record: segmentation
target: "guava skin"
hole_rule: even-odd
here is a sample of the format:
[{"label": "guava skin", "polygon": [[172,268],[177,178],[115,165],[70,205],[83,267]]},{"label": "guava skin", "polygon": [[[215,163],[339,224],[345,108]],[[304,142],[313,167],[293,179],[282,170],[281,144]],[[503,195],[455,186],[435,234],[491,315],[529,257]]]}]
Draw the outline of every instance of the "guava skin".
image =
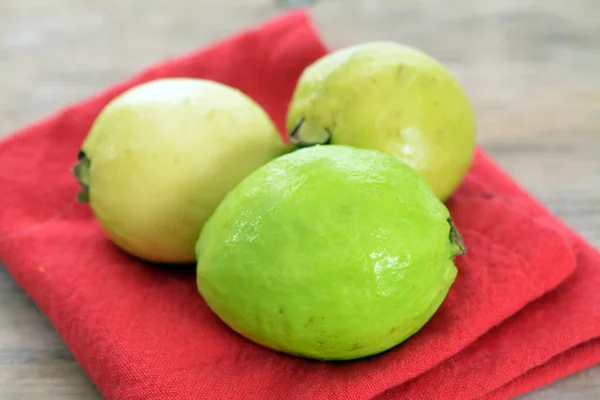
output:
[{"label": "guava skin", "polygon": [[[365,43],[341,49],[326,55],[307,67],[299,79],[289,106],[286,125],[287,132],[300,136],[302,144],[313,141],[322,144],[324,129],[331,135],[329,143],[383,151],[402,160],[416,170],[427,182],[440,200],[445,201],[461,183],[473,160],[475,144],[475,119],[469,99],[457,80],[445,66],[424,52],[395,42],[382,41]],[[302,124],[300,133],[294,131]]]},{"label": "guava skin", "polygon": [[206,303],[224,323],[243,336],[270,349],[302,357],[325,360],[350,360],[378,354],[399,344],[415,333],[431,318],[445,298],[458,272],[453,259],[464,248],[451,241],[451,224],[448,210],[419,175],[405,163],[382,152],[337,145],[320,145],[298,150],[275,159],[253,172],[229,193],[206,224],[196,246],[197,264],[197,286]]},{"label": "guava skin", "polygon": [[148,82],[132,88],[111,101],[96,118],[78,156],[80,160],[74,171],[83,188],[79,199],[88,202],[103,229],[118,247],[143,260],[160,263],[189,263],[195,261],[194,247],[204,223],[228,191],[255,169],[289,150],[265,111],[256,103],[238,90],[213,81],[188,78],[166,78]]}]

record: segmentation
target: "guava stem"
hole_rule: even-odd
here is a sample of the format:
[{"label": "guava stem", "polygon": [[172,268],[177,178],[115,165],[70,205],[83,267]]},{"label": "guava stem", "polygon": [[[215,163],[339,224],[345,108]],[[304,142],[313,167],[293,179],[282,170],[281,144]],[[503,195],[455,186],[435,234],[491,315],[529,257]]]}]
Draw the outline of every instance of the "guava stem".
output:
[{"label": "guava stem", "polygon": [[464,241],[460,233],[454,223],[451,217],[447,219],[450,226],[450,232],[449,237],[452,249],[452,253],[451,258],[452,258],[466,254],[467,250],[466,245],[465,247]]},{"label": "guava stem", "polygon": [[81,187],[77,194],[77,201],[81,203],[85,203],[89,202],[89,172],[91,161],[87,156],[83,150],[80,150],[77,155],[78,161],[72,169],[72,174],[76,177],[77,181]]},{"label": "guava stem", "polygon": [[305,118],[301,118],[298,123],[290,133],[289,138],[290,142],[297,146],[298,148],[302,148],[309,147],[317,145],[326,145],[331,143],[332,136],[330,131],[326,128],[322,128],[325,134],[325,139],[321,141],[312,141],[304,140],[301,136],[302,127],[305,125]]}]

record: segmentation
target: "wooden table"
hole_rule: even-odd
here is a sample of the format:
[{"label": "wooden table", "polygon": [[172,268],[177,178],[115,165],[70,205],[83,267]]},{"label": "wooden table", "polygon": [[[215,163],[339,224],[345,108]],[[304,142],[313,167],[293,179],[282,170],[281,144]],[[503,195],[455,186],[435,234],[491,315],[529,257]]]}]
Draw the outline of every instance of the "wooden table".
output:
[{"label": "wooden table", "polygon": [[[477,111],[480,144],[527,189],[596,246],[600,246],[600,3],[596,0],[479,1],[321,0],[312,11],[317,26],[331,46],[341,46],[373,39],[396,39],[420,47],[448,64],[464,83]],[[211,1],[189,0],[148,0],[143,2],[56,0],[2,0],[0,7],[0,136],[88,96],[154,62],[186,52],[281,12],[278,0],[227,0]],[[0,399],[89,400],[102,398],[49,324],[4,269],[0,267]],[[600,366],[582,372],[527,395],[523,399],[600,399]]]}]

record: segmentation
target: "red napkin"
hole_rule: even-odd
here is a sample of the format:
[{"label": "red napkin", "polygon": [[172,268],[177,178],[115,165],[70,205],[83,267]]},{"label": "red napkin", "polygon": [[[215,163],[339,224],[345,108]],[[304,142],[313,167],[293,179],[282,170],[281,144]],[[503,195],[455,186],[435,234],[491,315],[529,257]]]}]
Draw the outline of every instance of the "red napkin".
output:
[{"label": "red napkin", "polygon": [[[206,77],[240,88],[263,105],[282,131],[287,104],[302,68],[327,52],[304,9],[280,16],[192,54],[159,64],[104,92],[21,131],[0,144],[0,257],[17,281],[45,313],[88,374],[108,399],[338,399],[395,398],[399,395],[430,390],[431,398],[474,398],[485,395],[497,398],[526,391],[600,360],[599,351],[572,351],[559,356],[550,364],[531,370],[578,343],[600,336],[598,325],[599,256],[509,179],[479,150],[470,174],[448,205],[469,249],[468,254],[458,260],[459,275],[444,304],[428,324],[412,339],[384,354],[360,361],[331,363],[299,359],[262,348],[234,333],[212,314],[195,289],[193,268],[167,269],[143,263],[118,250],[104,235],[86,205],[75,203],[77,184],[69,173],[81,143],[98,111],[114,96],[137,83],[167,76]],[[443,378],[451,378],[452,385],[446,385]]]}]

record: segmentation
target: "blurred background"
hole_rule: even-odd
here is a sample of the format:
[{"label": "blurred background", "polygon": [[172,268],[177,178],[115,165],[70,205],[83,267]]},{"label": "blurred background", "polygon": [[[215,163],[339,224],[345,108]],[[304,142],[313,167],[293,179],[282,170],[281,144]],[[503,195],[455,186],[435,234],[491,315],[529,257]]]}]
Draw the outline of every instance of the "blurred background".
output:
[{"label": "blurred background", "polygon": [[[0,136],[6,135],[164,59],[186,53],[296,6],[309,4],[316,27],[329,47],[336,48],[369,40],[392,39],[419,47],[445,63],[460,79],[472,101],[477,115],[479,145],[522,185],[594,245],[600,248],[600,2],[596,0],[491,0],[487,1],[399,0],[171,0],[120,1],[116,0],[1,0],[0,11]],[[101,398],[47,321],[14,283],[4,269],[0,267],[0,399],[84,400]],[[596,399],[600,390],[600,368],[585,371],[522,398],[530,399]]]}]

